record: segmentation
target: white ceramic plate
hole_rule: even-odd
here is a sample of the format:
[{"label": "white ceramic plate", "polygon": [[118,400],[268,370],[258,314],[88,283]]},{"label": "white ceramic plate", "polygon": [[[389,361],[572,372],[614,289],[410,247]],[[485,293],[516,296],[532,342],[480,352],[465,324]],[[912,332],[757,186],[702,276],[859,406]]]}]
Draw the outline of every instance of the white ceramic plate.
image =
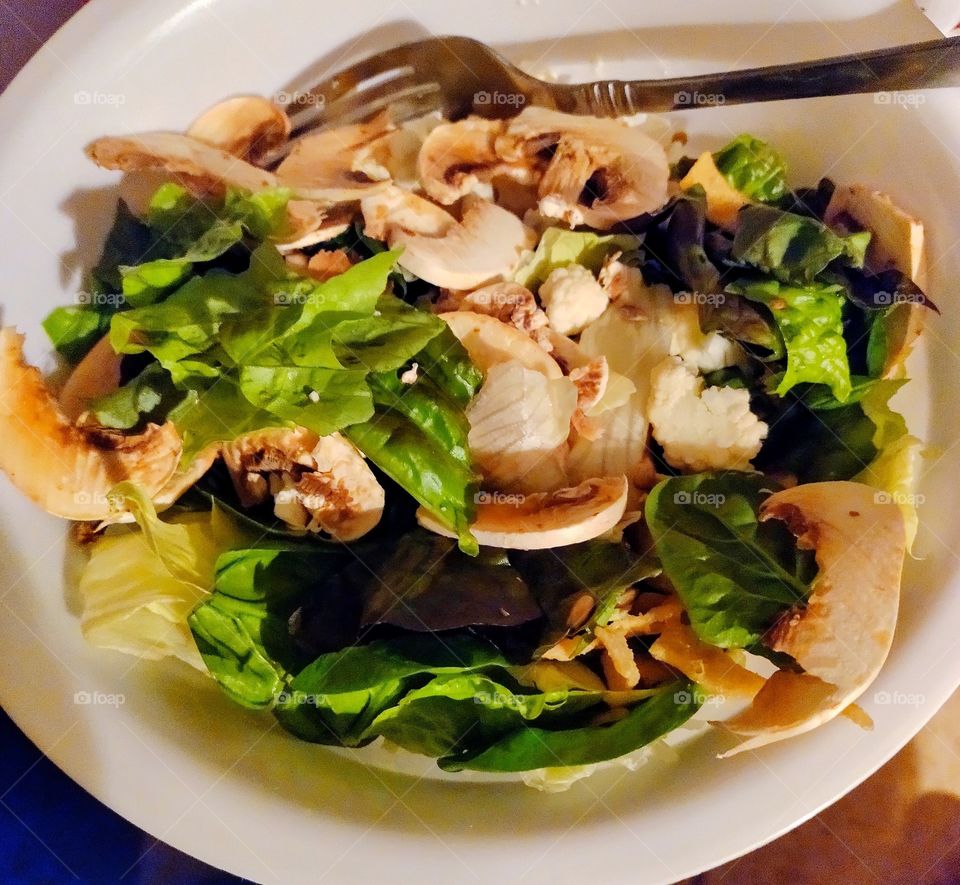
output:
[{"label": "white ceramic plate", "polygon": [[[235,708],[201,677],[176,664],[148,664],[85,646],[77,625],[73,559],[65,552],[63,524],[36,511],[3,480],[0,701],[23,729],[61,768],[102,801],[157,837],[220,867],[262,882],[363,881],[420,875],[444,882],[643,882],[678,880],[744,852],[796,825],[867,777],[912,736],[960,682],[958,536],[953,491],[960,468],[955,383],[960,324],[953,282],[960,277],[960,99],[955,91],[878,103],[871,96],[695,111],[675,115],[697,145],[718,144],[744,129],[768,138],[792,159],[795,182],[815,181],[821,174],[880,186],[928,222],[934,296],[946,315],[932,323],[905,406],[915,429],[943,450],[924,476],[920,556],[906,571],[902,615],[893,654],[864,705],[877,726],[869,733],[841,720],[801,739],[723,762],[714,758],[725,738],[709,731],[682,746],[676,759],[630,773],[613,769],[558,795],[544,795],[517,784],[452,784],[369,770],[348,757],[294,741],[264,717]],[[935,31],[911,4],[867,0],[842,5],[811,0],[779,11],[760,3],[674,1],[668,10],[626,0],[485,0],[481,3],[281,0],[165,0],[149,3],[95,0],[45,46],[0,100],[0,228],[3,322],[27,330],[31,358],[52,365],[39,320],[78,289],[78,269],[94,260],[113,211],[116,178],[87,163],[81,147],[98,134],[184,127],[200,109],[233,92],[279,92],[321,58],[321,69],[426,32],[463,33],[503,46],[515,60],[589,77],[599,55],[603,74],[655,76],[791,60],[930,38]]]}]

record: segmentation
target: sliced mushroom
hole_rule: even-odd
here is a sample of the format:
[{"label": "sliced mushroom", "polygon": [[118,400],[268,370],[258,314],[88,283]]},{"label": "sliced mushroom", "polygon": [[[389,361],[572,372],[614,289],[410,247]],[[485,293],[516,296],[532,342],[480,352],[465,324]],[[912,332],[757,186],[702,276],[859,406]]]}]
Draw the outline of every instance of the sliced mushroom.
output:
[{"label": "sliced mushroom", "polygon": [[247,507],[262,503],[273,496],[275,515],[293,528],[305,531],[323,532],[340,541],[354,540],[374,528],[382,515],[385,499],[384,492],[360,452],[348,441],[337,433],[319,438],[312,432],[303,428],[274,428],[247,434],[224,446],[222,455],[242,504]]},{"label": "sliced mushroom", "polygon": [[273,174],[257,167],[225,151],[188,136],[176,133],[156,132],[130,136],[104,137],[96,140],[86,148],[86,153],[98,165],[104,168],[128,172],[146,169],[160,169],[182,178],[192,187],[212,191],[222,191],[225,185],[252,191],[257,191],[276,186],[277,180]]},{"label": "sliced mushroom", "polygon": [[0,330],[0,422],[3,428],[3,444],[0,448],[0,467],[23,494],[52,514],[73,520],[99,520],[108,516],[113,508],[108,494],[116,484],[125,480],[136,482],[150,497],[164,486],[176,469],[181,453],[181,441],[172,423],[149,425],[142,434],[127,435],[97,427],[78,426],[67,419],[45,384],[39,371],[25,362],[23,356],[23,337],[10,327]]},{"label": "sliced mushroom", "polygon": [[511,121],[505,133],[497,141],[497,153],[506,163],[515,164],[552,150],[553,154],[538,186],[539,210],[542,215],[561,220],[572,227],[584,224],[597,229],[608,229],[617,223],[657,209],[667,201],[669,172],[665,151],[662,146],[639,128],[630,126],[621,121],[566,114],[532,105]]},{"label": "sliced mushroom", "polygon": [[269,428],[243,435],[221,447],[221,455],[233,481],[234,487],[242,506],[251,507],[266,501],[269,493],[267,474],[284,472],[293,473],[298,467],[312,469],[317,465],[311,454],[319,439],[315,433],[303,428]]},{"label": "sliced mushroom", "polygon": [[472,362],[483,371],[489,370],[492,366],[512,360],[519,362],[528,369],[539,372],[550,378],[560,378],[563,374],[559,365],[538,343],[515,327],[490,315],[465,310],[442,313],[440,317],[464,346]]},{"label": "sliced mushroom", "polygon": [[266,98],[259,96],[238,96],[220,102],[207,110],[191,124],[186,134],[191,137],[238,157],[255,163],[263,156],[283,144],[289,135],[291,127],[290,121],[285,112]]},{"label": "sliced mushroom", "polygon": [[567,485],[564,468],[566,445],[577,400],[576,390],[572,381],[564,377],[548,378],[542,373],[525,368],[518,360],[497,363],[488,370],[483,387],[466,408],[466,415],[470,425],[468,440],[470,450],[486,484],[498,489],[526,493],[548,491]]},{"label": "sliced mushroom", "polygon": [[419,180],[427,194],[442,204],[449,205],[470,193],[490,196],[490,184],[495,177],[510,177],[519,182],[528,184],[536,180],[535,165],[537,158],[533,156],[517,158],[512,162],[506,162],[498,154],[496,148],[498,138],[502,137],[506,129],[506,121],[469,117],[456,122],[441,124],[433,130],[424,142],[418,157]]},{"label": "sliced mushroom", "polygon": [[854,482],[823,482],[796,486],[770,496],[761,507],[761,519],[782,519],[797,538],[798,545],[815,551],[819,571],[806,606],[787,614],[771,632],[766,643],[774,650],[790,655],[805,672],[777,671],[765,683],[748,709],[718,725],[748,739],[724,755],[732,755],[808,731],[837,716],[860,696],[877,675],[889,652],[896,624],[905,541],[903,516],[896,504],[879,501],[873,488]]},{"label": "sliced mushroom", "polygon": [[363,231],[367,236],[387,242],[392,246],[398,238],[408,234],[420,234],[430,237],[442,237],[458,223],[450,213],[426,199],[395,186],[388,186],[362,199],[360,204],[365,226]]},{"label": "sliced mushroom", "polygon": [[460,309],[491,316],[528,334],[532,334],[548,325],[547,316],[539,306],[533,293],[525,287],[513,282],[498,282],[469,293],[460,301]]},{"label": "sliced mushroom", "polygon": [[76,421],[87,408],[91,401],[114,391],[120,386],[122,356],[115,352],[109,341],[109,336],[105,335],[74,368],[61,390],[59,397],[60,407],[65,417],[71,421]]},{"label": "sliced mushroom", "polygon": [[320,131],[297,141],[289,154],[276,170],[278,184],[291,188],[300,197],[336,203],[357,200],[386,186],[389,182],[372,180],[353,169],[354,158],[360,149],[392,128],[388,114],[384,112],[370,121]]},{"label": "sliced mushroom", "polygon": [[[837,187],[825,212],[824,218],[827,224],[846,226],[845,222],[854,221],[854,226],[868,230],[873,234],[867,252],[867,264],[876,272],[894,267],[924,290],[927,285],[927,276],[924,225],[894,204],[888,195],[870,189],[863,185],[855,184]],[[921,303],[900,305],[888,315],[886,329],[889,342],[887,360],[884,370],[885,377],[893,377],[898,374],[921,334],[925,317],[926,309]]]},{"label": "sliced mushroom", "polygon": [[354,206],[347,204],[325,206],[315,201],[307,200],[290,200],[287,205],[287,229],[285,238],[274,243],[280,253],[288,253],[334,239],[349,230],[357,213]]},{"label": "sliced mushroom", "polygon": [[364,175],[373,180],[388,180],[407,190],[415,190],[419,188],[417,164],[421,147],[431,131],[441,122],[440,115],[434,113],[402,123],[397,129],[380,136],[358,149],[353,159],[352,166],[353,171]]},{"label": "sliced mushroom", "polygon": [[[627,499],[627,482],[624,476],[591,479],[577,486],[546,493],[492,496],[478,505],[476,518],[470,529],[480,545],[512,549],[544,549],[570,545],[598,537],[616,525],[625,510]],[[453,533],[421,507],[416,514],[422,527],[451,538]]]},{"label": "sliced mushroom", "polygon": [[399,260],[401,266],[418,277],[439,287],[467,291],[511,277],[524,251],[534,247],[535,233],[511,213],[490,202],[475,200],[466,206],[462,220],[449,226],[439,234],[409,233],[398,227],[388,230],[387,242],[391,247],[400,246],[404,250]]}]

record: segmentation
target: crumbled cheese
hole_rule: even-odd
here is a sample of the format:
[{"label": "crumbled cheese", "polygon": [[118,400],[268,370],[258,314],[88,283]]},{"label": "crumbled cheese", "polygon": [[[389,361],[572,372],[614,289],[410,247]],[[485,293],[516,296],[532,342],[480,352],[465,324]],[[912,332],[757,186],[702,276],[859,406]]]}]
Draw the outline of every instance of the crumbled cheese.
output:
[{"label": "crumbled cheese", "polygon": [[417,362],[413,362],[410,368],[404,371],[400,376],[400,381],[405,384],[414,384],[418,379],[418,371],[419,367]]},{"label": "crumbled cheese", "polygon": [[725,387],[704,388],[704,380],[679,358],[671,356],[661,361],[652,369],[648,411],[653,436],[663,447],[666,461],[678,469],[696,471],[730,469],[735,470],[750,469],[750,460],[757,455],[768,430],[767,425],[751,412],[749,391]]},{"label": "crumbled cheese", "polygon": [[308,398],[311,402],[316,403],[320,401],[320,397],[319,393],[315,390],[311,390],[308,394]]},{"label": "crumbled cheese", "polygon": [[580,265],[571,264],[552,271],[540,287],[539,294],[551,326],[557,332],[564,335],[576,334],[603,314],[608,304],[607,293],[588,269]]}]

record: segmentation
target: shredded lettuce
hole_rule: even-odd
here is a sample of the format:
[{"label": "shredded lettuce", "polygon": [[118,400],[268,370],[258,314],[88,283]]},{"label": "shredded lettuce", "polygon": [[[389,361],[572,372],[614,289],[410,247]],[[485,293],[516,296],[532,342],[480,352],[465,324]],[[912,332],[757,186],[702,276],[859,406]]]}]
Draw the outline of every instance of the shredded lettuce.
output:
[{"label": "shredded lettuce", "polygon": [[787,168],[783,157],[774,149],[764,142],[748,134],[741,134],[718,151],[713,154],[714,163],[732,187],[750,199],[762,202],[773,202],[783,197],[787,192],[786,178]]}]

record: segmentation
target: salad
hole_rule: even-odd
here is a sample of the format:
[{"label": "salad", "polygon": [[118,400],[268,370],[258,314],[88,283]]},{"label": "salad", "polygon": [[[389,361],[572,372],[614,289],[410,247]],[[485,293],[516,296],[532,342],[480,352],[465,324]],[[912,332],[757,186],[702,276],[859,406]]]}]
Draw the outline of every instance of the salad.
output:
[{"label": "salad", "polygon": [[[912,491],[924,447],[888,403],[906,382],[904,363],[933,304],[924,293],[923,226],[884,195],[860,184],[793,185],[780,152],[749,133],[692,158],[664,117],[599,120],[530,106],[508,120],[378,117],[294,140],[283,109],[253,96],[228,99],[204,113],[186,132],[100,138],[87,151],[98,166],[126,173],[112,229],[76,303],[52,310],[43,327],[70,372],[58,387],[25,362],[17,330],[0,331],[0,467],[19,490],[48,512],[69,520],[88,557],[80,579],[81,629],[92,644],[149,659],[175,658],[209,675],[210,686],[309,742],[357,748],[379,740],[434,759],[445,771],[576,773],[643,748],[693,720],[727,731],[730,755],[808,731],[842,713],[867,728],[870,720],[855,704],[885,662],[896,624],[902,564],[917,528]],[[275,170],[266,161],[284,145],[290,149]]]}]

